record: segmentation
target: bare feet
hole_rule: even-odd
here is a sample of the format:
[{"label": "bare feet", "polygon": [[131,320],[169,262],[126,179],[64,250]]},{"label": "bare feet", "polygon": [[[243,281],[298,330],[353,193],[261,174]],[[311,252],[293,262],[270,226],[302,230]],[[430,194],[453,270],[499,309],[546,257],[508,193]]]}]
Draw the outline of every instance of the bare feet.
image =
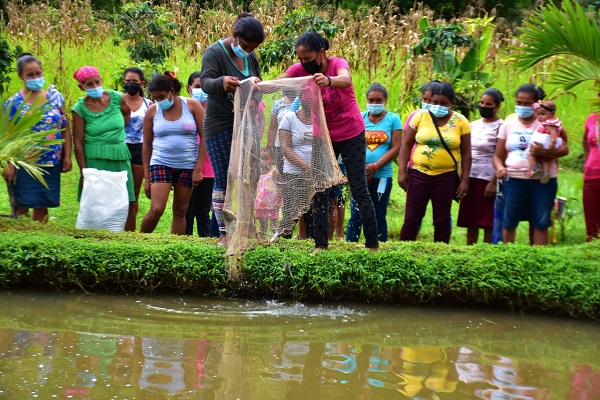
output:
[{"label": "bare feet", "polygon": [[327,248],[321,247],[316,247],[314,251],[310,254],[314,256],[317,253],[321,251],[327,250]]},{"label": "bare feet", "polygon": [[226,235],[221,235],[217,244],[222,247],[227,247],[228,245],[228,239]]}]

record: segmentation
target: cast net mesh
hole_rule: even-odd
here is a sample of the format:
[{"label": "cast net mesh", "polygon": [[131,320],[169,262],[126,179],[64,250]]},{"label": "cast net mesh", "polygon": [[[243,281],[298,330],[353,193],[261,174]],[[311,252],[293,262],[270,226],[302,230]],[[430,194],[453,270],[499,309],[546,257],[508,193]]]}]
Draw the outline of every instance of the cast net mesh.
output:
[{"label": "cast net mesh", "polygon": [[229,239],[228,254],[239,254],[257,244],[267,244],[281,236],[290,237],[299,218],[308,211],[314,194],[334,185],[345,183],[346,179],[339,168],[331,143],[323,109],[320,90],[310,77],[253,83],[253,78],[241,82],[241,86],[236,92],[234,103],[235,119],[224,211],[227,232]]}]

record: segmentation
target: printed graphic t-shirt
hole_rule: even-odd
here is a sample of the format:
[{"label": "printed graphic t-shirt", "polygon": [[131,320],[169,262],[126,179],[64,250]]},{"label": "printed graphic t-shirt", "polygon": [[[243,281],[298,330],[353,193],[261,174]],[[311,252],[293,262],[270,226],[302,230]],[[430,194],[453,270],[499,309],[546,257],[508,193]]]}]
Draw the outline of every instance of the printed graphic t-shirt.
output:
[{"label": "printed graphic t-shirt", "polygon": [[[392,112],[388,111],[383,119],[378,124],[373,124],[368,117],[368,112],[363,112],[362,115],[365,123],[366,153],[366,164],[377,162],[390,149],[392,141],[392,131],[402,129],[402,124],[399,116]],[[391,162],[384,165],[379,165],[379,169],[373,174],[373,178],[387,178],[392,177],[392,167]]]}]

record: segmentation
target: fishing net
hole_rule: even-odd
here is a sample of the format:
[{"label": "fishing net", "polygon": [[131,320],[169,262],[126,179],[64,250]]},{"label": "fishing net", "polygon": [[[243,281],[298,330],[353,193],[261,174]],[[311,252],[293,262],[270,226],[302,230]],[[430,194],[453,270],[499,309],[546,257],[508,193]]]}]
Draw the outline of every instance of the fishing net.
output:
[{"label": "fishing net", "polygon": [[252,78],[241,82],[241,86],[236,92],[234,103],[235,118],[224,213],[229,241],[228,254],[239,254],[257,244],[267,244],[281,237],[291,237],[297,222],[309,209],[314,194],[335,185],[347,182],[335,157],[325,119],[320,90],[310,77],[275,80],[255,83]]}]

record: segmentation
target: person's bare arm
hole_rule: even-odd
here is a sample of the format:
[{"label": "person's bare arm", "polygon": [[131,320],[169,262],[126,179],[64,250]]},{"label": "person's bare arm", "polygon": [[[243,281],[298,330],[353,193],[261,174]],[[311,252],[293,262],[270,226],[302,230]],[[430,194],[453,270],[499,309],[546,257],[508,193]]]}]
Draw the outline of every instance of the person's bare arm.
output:
[{"label": "person's bare arm", "polygon": [[461,170],[461,181],[457,189],[456,194],[459,197],[463,197],[467,194],[470,175],[471,166],[472,162],[471,145],[471,134],[460,135]]},{"label": "person's bare arm", "polygon": [[280,129],[279,134],[281,149],[284,156],[289,162],[295,166],[304,170],[309,169],[310,165],[306,162],[293,151],[292,135],[290,131],[282,129]]},{"label": "person's bare arm", "polygon": [[123,97],[121,99],[121,112],[123,116],[125,124],[126,126],[129,122],[131,117],[131,110],[129,104],[127,103]]},{"label": "person's bare arm", "polygon": [[545,149],[539,142],[534,142],[530,144],[530,153],[535,157],[548,158],[555,159],[563,157],[569,154],[568,139],[567,133],[563,128],[561,131],[561,136],[563,141],[560,147],[556,148]]},{"label": "person's bare arm", "polygon": [[590,147],[587,139],[588,137],[589,132],[587,128],[588,127],[584,127],[584,133],[582,139],[582,144],[584,155],[584,160],[587,161],[590,151]]},{"label": "person's bare arm", "polygon": [[398,168],[398,183],[402,189],[406,191],[408,189],[409,179],[407,169],[408,162],[410,157],[411,151],[415,143],[416,130],[410,125],[404,134],[404,135],[399,153]]},{"label": "person's bare arm", "polygon": [[495,151],[493,158],[493,164],[496,171],[496,178],[500,179],[504,178],[507,174],[507,170],[505,164],[505,162],[507,155],[505,144],[506,143],[505,139],[497,139],[497,143]]},{"label": "person's bare arm", "polygon": [[82,118],[75,112],[72,113],[73,127],[73,142],[75,153],[76,161],[81,172],[86,166],[84,147],[84,122]]},{"label": "person's bare arm", "polygon": [[203,122],[205,114],[203,106],[195,99],[189,99],[187,103],[191,110],[196,123],[199,140],[198,156],[197,159],[192,176],[192,183],[195,188],[203,179],[202,172],[202,167],[206,158],[207,152],[206,146],[204,141],[203,128]]},{"label": "person's bare arm", "polygon": [[313,80],[318,86],[323,87],[342,88],[346,88],[351,86],[352,82],[351,76],[349,70],[346,68],[340,68],[335,76],[327,76],[323,74],[319,73],[313,75]]},{"label": "person's bare arm", "polygon": [[548,126],[544,127],[548,130],[550,137],[549,149],[550,148],[554,148],[556,145],[558,134],[558,128],[554,126]]},{"label": "person's bare arm", "polygon": [[150,174],[149,170],[151,157],[153,148],[152,144],[154,136],[153,129],[153,119],[156,113],[156,105],[152,104],[148,109],[145,115],[143,125],[142,161],[144,172],[144,190],[147,197],[151,199],[150,186]]},{"label": "person's bare arm", "polygon": [[61,107],[61,115],[63,115],[66,121],[66,123],[63,133],[62,131],[63,144],[62,163],[62,167],[61,172],[68,172],[72,170],[72,140],[70,124],[67,118],[63,107]]}]

